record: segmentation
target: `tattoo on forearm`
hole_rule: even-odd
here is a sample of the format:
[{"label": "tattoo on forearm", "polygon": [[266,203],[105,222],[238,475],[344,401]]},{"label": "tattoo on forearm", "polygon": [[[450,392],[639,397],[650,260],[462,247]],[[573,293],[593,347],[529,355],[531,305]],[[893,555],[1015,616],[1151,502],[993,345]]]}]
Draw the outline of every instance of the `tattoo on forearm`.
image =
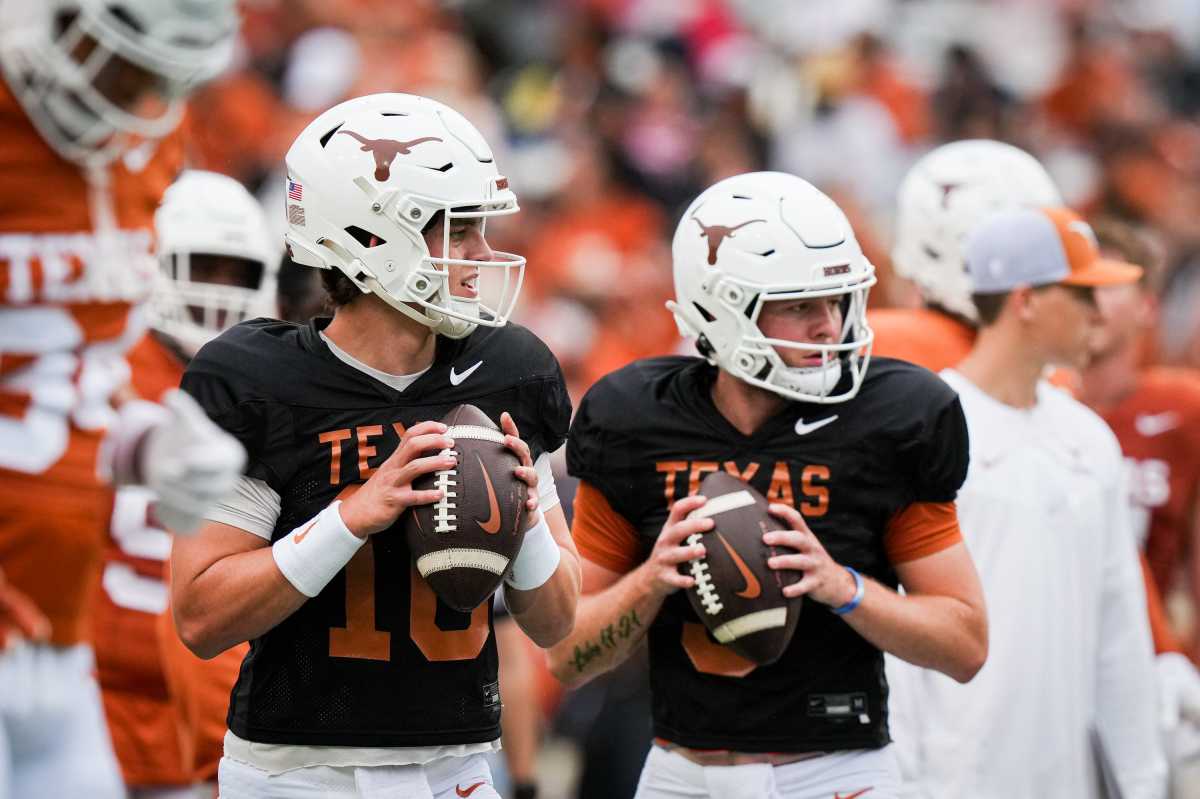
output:
[{"label": "tattoo on forearm", "polygon": [[623,615],[614,622],[601,629],[597,638],[583,642],[575,646],[571,662],[578,674],[584,672],[588,665],[608,651],[617,648],[619,642],[629,640],[642,625],[635,610]]}]

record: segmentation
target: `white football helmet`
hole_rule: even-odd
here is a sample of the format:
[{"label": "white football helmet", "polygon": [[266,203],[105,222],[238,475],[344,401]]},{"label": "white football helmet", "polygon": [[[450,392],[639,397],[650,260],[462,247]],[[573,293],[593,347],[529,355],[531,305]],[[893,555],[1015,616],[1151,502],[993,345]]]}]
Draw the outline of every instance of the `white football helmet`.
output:
[{"label": "white football helmet", "polygon": [[907,173],[899,189],[896,234],[892,257],[896,273],[916,283],[926,303],[951,312],[973,322],[977,320],[962,248],[972,228],[993,212],[1016,207],[1062,206],[1061,196],[1043,167],[1031,155],[1009,144],[990,140],[965,140],[942,145],[921,158]]},{"label": "white football helmet", "polygon": [[[432,257],[421,231],[441,212],[444,216],[442,254],[449,253],[451,220],[513,214],[519,210],[516,197],[497,170],[490,148],[478,130],[462,115],[440,102],[410,94],[384,93],[348,100],[325,112],[305,128],[287,153],[287,244],[293,261],[314,267],[339,269],[364,292],[375,294],[389,305],[445,336],[461,339],[480,325],[497,327],[506,324],[516,304],[524,274],[525,258],[497,251],[492,261]],[[449,270],[453,266],[472,268],[479,273],[479,292],[474,298],[453,296]]]},{"label": "white football helmet", "polygon": [[[867,369],[873,337],[865,315],[869,287],[876,283],[875,270],[863,254],[846,217],[834,202],[806,181],[783,172],[759,172],[735,176],[716,183],[693,201],[678,224],[672,243],[676,300],[668,303],[683,336],[695,336],[699,349],[710,362],[746,382],[794,400],[822,403],[844,402],[857,394]],[[829,343],[765,338],[756,323],[765,301],[820,298],[842,296],[843,324],[840,339]],[[787,367],[777,350],[785,348],[821,354],[822,364],[803,368]],[[834,393],[847,369],[851,377],[840,393]]]},{"label": "white football helmet", "polygon": [[231,60],[239,20],[233,0],[4,0],[0,16],[5,21],[0,38],[0,63],[7,83],[45,140],[63,157],[85,165],[103,165],[141,141],[157,139],[173,130],[182,115],[184,97],[201,83],[217,75]]},{"label": "white football helmet", "polygon": [[[269,234],[269,226],[260,204],[236,179],[218,173],[187,170],[168,188],[154,218],[161,272],[150,302],[149,319],[151,326],[176,340],[185,352],[191,355],[226,328],[255,316],[274,316],[276,280],[282,249]],[[224,275],[237,281],[236,285],[215,281],[198,267],[198,256],[214,256],[240,259],[236,273]]]}]

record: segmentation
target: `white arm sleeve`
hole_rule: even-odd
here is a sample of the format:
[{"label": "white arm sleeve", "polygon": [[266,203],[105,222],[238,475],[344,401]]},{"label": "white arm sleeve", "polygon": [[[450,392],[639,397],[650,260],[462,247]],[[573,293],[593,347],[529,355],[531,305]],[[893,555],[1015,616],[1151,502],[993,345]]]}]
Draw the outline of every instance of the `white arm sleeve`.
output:
[{"label": "white arm sleeve", "polygon": [[270,541],[281,509],[281,498],[266,482],[259,479],[242,476],[238,482],[233,493],[213,506],[205,515],[206,519],[240,528]]},{"label": "white arm sleeve", "polygon": [[1166,765],[1157,726],[1154,656],[1139,558],[1135,543],[1123,473],[1116,469],[1119,475],[1109,494],[1109,523],[1102,532],[1102,543],[1106,548],[1103,578],[1101,618],[1098,641],[1095,707],[1098,738],[1124,799],[1160,799],[1166,795]]},{"label": "white arm sleeve", "polygon": [[560,504],[560,499],[558,495],[552,470],[550,453],[543,452],[535,461],[534,466],[538,476],[539,507],[543,514]]}]

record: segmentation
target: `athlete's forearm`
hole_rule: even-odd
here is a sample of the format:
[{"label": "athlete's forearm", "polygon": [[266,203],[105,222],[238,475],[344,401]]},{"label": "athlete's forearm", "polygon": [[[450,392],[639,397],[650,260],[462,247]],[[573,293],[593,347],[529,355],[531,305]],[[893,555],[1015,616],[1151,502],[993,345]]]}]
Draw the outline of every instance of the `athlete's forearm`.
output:
[{"label": "athlete's forearm", "polygon": [[864,598],[858,608],[842,618],[861,635],[877,647],[915,665],[939,671],[961,682],[968,682],[983,665],[987,654],[987,632],[986,613],[955,597],[932,595],[901,595],[879,583],[865,578],[867,582]]},{"label": "athlete's forearm", "polygon": [[660,609],[665,597],[650,590],[650,581],[644,565],[629,573],[606,589],[581,597],[573,630],[569,636],[549,651],[550,670],[560,681],[569,686],[580,685],[622,663],[644,637],[652,621]]},{"label": "athlete's forearm", "polygon": [[522,630],[542,648],[549,648],[569,634],[573,626],[582,582],[579,558],[561,507],[557,505],[545,512],[545,520],[554,544],[558,547],[559,561],[554,573],[542,586],[529,590],[517,590],[510,584],[506,585],[505,596],[507,606]]},{"label": "athlete's forearm", "polygon": [[555,645],[571,632],[580,595],[579,565],[575,554],[560,547],[560,559],[558,567],[547,582],[535,589],[524,591],[517,590],[508,585],[505,590],[506,601],[513,617],[524,632],[539,646],[545,649]]},{"label": "athlete's forearm", "polygon": [[199,657],[212,658],[234,645],[262,635],[295,612],[308,599],[281,574],[269,546],[223,556],[207,564],[195,564],[194,553],[189,552],[190,539],[177,539],[172,556],[172,604],[175,623],[183,643]]}]

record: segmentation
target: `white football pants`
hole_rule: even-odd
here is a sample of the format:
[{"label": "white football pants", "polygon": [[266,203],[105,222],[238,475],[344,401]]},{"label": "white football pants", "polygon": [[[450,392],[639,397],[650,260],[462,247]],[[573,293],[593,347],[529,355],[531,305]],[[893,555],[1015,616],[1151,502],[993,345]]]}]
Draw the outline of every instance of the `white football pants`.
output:
[{"label": "white football pants", "polygon": [[220,799],[392,799],[399,796],[408,799],[502,799],[493,786],[490,770],[483,754],[464,757],[445,758],[421,765],[354,767],[310,766],[275,774],[223,756],[219,768]]},{"label": "white football pants", "polygon": [[66,797],[87,797],[91,799],[123,799],[125,792],[103,713],[99,688],[94,676],[94,658],[89,647],[82,645],[64,648],[21,643],[0,654],[0,799],[62,799]]},{"label": "white football pants", "polygon": [[899,792],[898,769],[890,746],[882,749],[845,751],[784,765],[754,764],[731,766],[701,766],[678,754],[655,745],[649,752],[634,799],[897,799]]}]

